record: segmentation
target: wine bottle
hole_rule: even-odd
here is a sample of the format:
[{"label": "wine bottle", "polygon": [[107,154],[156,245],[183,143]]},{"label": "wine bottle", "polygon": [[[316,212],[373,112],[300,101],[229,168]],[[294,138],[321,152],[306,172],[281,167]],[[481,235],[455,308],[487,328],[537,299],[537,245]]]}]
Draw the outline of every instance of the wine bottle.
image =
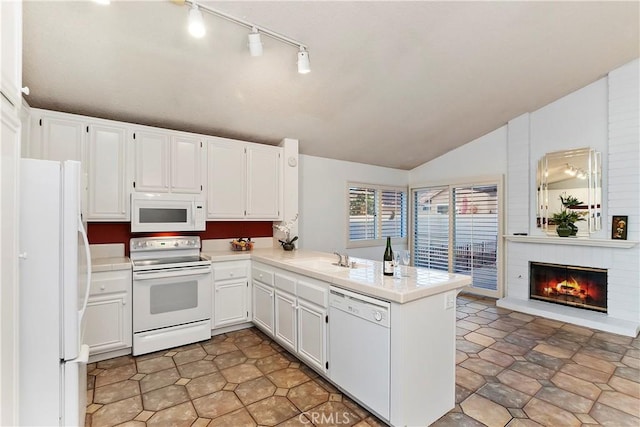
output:
[{"label": "wine bottle", "polygon": [[393,276],[394,272],[393,259],[393,250],[392,250],[390,237],[387,237],[386,248],[384,253],[383,262],[383,274],[386,276]]}]

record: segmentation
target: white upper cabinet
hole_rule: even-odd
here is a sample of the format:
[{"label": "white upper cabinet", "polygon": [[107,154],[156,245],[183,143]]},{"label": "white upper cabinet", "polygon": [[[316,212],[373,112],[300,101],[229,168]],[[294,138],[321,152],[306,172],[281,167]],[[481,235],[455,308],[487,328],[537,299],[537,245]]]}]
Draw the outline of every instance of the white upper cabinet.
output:
[{"label": "white upper cabinet", "polygon": [[246,214],[247,218],[256,219],[280,219],[281,203],[281,168],[281,148],[255,144],[249,144],[246,151],[247,161],[247,201]]},{"label": "white upper cabinet", "polygon": [[178,135],[173,135],[171,143],[171,191],[183,193],[202,193],[202,177],[201,168],[203,152],[202,138],[190,136]]},{"label": "white upper cabinet", "polygon": [[130,168],[126,167],[130,157],[127,131],[127,127],[98,124],[90,124],[89,128],[87,165],[88,173],[88,199],[86,216],[87,220],[120,221],[125,221],[130,219],[129,196],[131,185]]},{"label": "white upper cabinet", "polygon": [[135,160],[135,174],[134,187],[136,191],[163,192],[169,192],[169,174],[170,136],[165,133],[145,131],[134,131]]},{"label": "white upper cabinet", "polygon": [[208,201],[208,219],[232,219],[277,220],[281,219],[282,184],[281,177],[282,173],[281,148],[221,138],[210,138],[207,145],[208,154],[207,175]]},{"label": "white upper cabinet", "polygon": [[47,160],[61,161],[70,160],[83,161],[83,155],[86,130],[86,124],[82,121],[66,117],[44,116],[38,122],[42,129],[41,136],[40,156],[35,152],[36,157]]},{"label": "white upper cabinet", "polygon": [[208,168],[207,185],[208,189],[207,206],[208,217],[218,219],[242,219],[245,215],[245,199],[246,195],[245,184],[245,144],[216,138],[209,141],[207,146]]},{"label": "white upper cabinet", "polygon": [[168,131],[145,131],[136,130],[134,134],[135,156],[135,191],[189,193],[202,193],[201,177],[202,147],[201,138],[189,136],[185,136]]},{"label": "white upper cabinet", "polygon": [[0,90],[2,94],[13,106],[16,110],[20,108],[21,102],[22,72],[22,1],[0,1],[0,14],[1,18],[0,33],[1,53],[0,68],[1,72],[0,81]]}]

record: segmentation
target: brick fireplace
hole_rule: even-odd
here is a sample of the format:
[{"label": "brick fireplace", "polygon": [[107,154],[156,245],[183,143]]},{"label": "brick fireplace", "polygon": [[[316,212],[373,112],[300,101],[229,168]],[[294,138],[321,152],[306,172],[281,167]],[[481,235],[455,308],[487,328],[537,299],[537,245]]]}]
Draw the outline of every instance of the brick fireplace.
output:
[{"label": "brick fireplace", "polygon": [[607,270],[589,267],[530,262],[529,273],[530,299],[607,313]]}]

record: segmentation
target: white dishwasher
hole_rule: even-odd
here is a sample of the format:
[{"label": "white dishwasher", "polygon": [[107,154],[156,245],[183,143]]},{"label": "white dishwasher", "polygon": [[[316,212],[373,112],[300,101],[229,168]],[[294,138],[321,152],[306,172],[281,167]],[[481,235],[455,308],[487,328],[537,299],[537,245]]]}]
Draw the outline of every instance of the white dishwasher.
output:
[{"label": "white dishwasher", "polygon": [[346,392],[383,418],[389,421],[390,413],[390,303],[331,286],[330,290],[329,309],[329,378]]}]

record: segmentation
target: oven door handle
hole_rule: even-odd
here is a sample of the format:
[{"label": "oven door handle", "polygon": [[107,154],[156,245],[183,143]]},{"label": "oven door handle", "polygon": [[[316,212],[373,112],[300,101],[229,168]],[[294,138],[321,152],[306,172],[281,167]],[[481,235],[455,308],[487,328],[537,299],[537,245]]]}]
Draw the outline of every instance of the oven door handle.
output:
[{"label": "oven door handle", "polygon": [[137,271],[133,272],[133,280],[143,280],[167,278],[174,277],[198,275],[205,275],[211,273],[211,266],[201,267],[185,267],[176,269],[162,270],[155,270]]}]

